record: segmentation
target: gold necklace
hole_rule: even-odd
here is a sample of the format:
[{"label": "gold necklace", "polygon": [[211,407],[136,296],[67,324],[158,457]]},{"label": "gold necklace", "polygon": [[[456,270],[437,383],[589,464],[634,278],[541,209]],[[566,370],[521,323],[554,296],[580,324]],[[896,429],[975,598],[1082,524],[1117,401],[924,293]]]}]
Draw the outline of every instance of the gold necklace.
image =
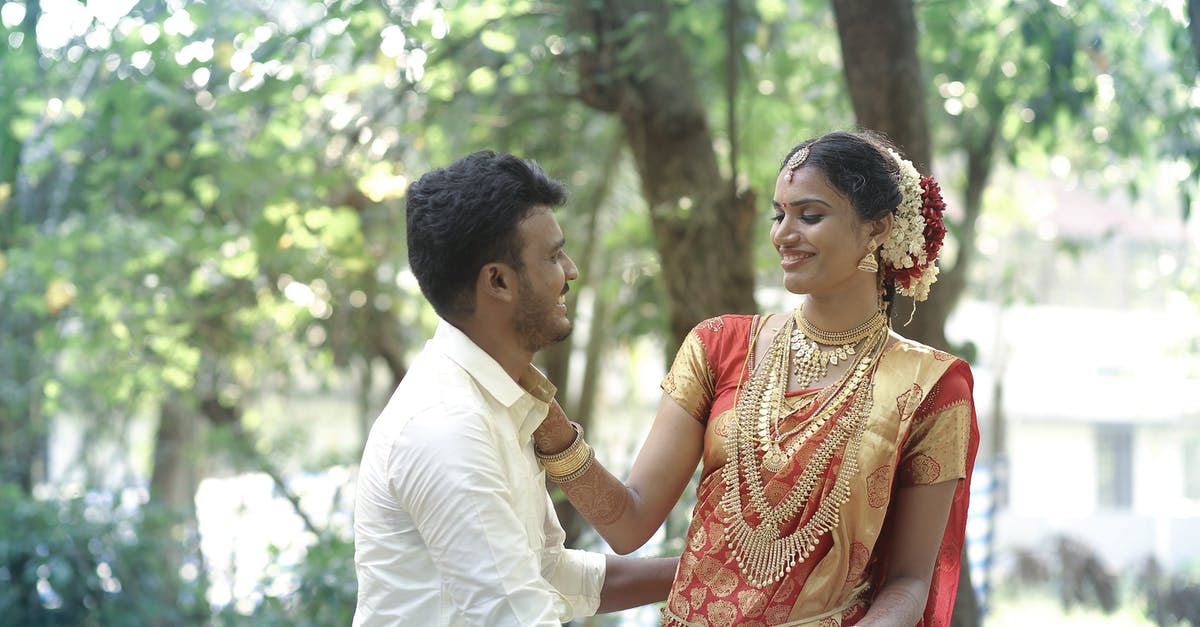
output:
[{"label": "gold necklace", "polygon": [[[786,413],[782,411],[769,411],[765,412],[760,409],[758,426],[759,440],[763,454],[763,466],[771,472],[776,474],[799,449],[807,439],[813,436],[824,424],[831,414],[827,412],[814,411],[811,419],[786,431],[781,431],[780,423]],[[837,391],[858,385],[862,375],[857,368],[848,368],[835,384],[819,392],[813,401],[829,402]],[[880,326],[872,330],[873,335],[858,339],[856,342],[865,340],[867,346],[874,346],[887,338],[887,327]],[[792,440],[791,444],[784,448],[783,442],[802,430],[802,434]],[[807,387],[802,382],[800,387]],[[863,363],[861,359],[857,363]]]},{"label": "gold necklace", "polygon": [[[744,386],[739,387],[731,433],[725,444],[728,460],[722,470],[726,490],[721,499],[726,538],[742,572],[750,584],[760,588],[778,581],[798,563],[807,558],[819,539],[837,524],[840,510],[849,497],[849,481],[857,472],[857,452],[872,404],[869,385],[864,385],[887,344],[887,333],[878,334],[839,383],[838,389],[821,404],[799,441],[804,442],[845,406],[846,412],[838,417],[785,497],[774,507],[767,501],[757,451],[764,434],[770,439],[770,427],[763,428],[764,419],[777,422],[787,384],[788,335],[796,323],[792,317],[773,341],[762,361],[748,375]],[[844,451],[832,491],[820,501],[811,519],[786,536],[781,536],[781,527],[804,508],[838,451]],[[754,526],[746,520],[741,490],[744,482],[750,506],[760,522]],[[789,447],[789,455],[799,449],[799,443]],[[757,426],[760,438],[753,437]]]},{"label": "gold necklace", "polygon": [[[829,367],[848,360],[857,353],[859,344],[886,327],[886,316],[879,311],[858,326],[847,331],[829,332],[816,327],[804,316],[802,307],[797,309],[794,317],[798,324],[791,330],[791,346],[793,353],[792,370],[800,388],[807,388],[827,375]],[[824,351],[817,344],[832,346],[832,350]]]}]

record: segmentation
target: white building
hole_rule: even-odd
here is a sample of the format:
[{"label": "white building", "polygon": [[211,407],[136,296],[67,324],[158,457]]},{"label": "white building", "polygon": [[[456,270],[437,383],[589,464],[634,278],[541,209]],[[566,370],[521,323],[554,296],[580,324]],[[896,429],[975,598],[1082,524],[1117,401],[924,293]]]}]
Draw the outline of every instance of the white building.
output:
[{"label": "white building", "polygon": [[946,329],[951,342],[972,341],[980,350],[976,373],[977,405],[983,440],[979,455],[980,467],[990,470],[994,452],[999,454],[993,562],[1001,565],[1019,548],[1055,559],[1046,549],[1061,535],[1086,543],[1115,573],[1131,574],[1151,556],[1171,572],[1200,569],[1200,293],[1200,265],[1194,262],[1200,246],[1200,219],[1183,220],[1174,185],[1163,185],[1163,198],[1134,201],[1024,177],[1007,187],[1012,208],[1008,225],[986,224],[979,242],[981,255],[971,276],[974,301],[959,305]]},{"label": "white building", "polygon": [[[999,388],[994,369],[976,367],[976,402],[983,439],[979,455],[980,468],[1000,469],[996,493],[995,557],[1001,564],[1015,549],[1046,549],[1053,538],[1064,535],[1089,544],[1115,572],[1129,572],[1151,556],[1168,569],[1176,571],[1200,564],[1200,355],[1179,350],[1182,330],[1200,331],[1200,316],[1189,302],[1171,311],[1090,310],[1076,307],[1026,305],[999,311],[995,305],[963,304],[950,328],[999,323],[1005,347]],[[998,407],[1003,421],[995,421]],[[997,453],[1000,465],[991,464]]]}]

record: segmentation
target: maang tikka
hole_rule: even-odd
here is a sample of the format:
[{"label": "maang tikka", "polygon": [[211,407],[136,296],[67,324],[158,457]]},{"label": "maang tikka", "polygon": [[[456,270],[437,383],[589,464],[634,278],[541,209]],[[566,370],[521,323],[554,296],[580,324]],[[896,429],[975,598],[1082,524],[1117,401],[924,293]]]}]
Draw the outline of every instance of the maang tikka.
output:
[{"label": "maang tikka", "polygon": [[788,184],[792,182],[795,170],[802,166],[807,159],[809,155],[811,144],[795,151],[785,164],[784,168],[787,172],[785,179]]}]

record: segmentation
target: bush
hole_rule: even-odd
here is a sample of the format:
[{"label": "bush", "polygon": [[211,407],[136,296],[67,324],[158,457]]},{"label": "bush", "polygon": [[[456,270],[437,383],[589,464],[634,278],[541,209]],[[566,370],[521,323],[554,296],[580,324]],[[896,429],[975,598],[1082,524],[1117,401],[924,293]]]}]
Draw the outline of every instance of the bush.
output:
[{"label": "bush", "polygon": [[[0,483],[0,586],[0,614],[7,624],[30,626],[93,626],[192,625],[205,623],[209,612],[203,596],[203,569],[188,557],[197,554],[194,534],[187,533],[185,521],[173,513],[142,504],[124,505],[107,493],[89,493],[78,498],[41,500],[31,497],[14,484]],[[194,576],[182,578],[179,571],[185,570]]]},{"label": "bush", "polygon": [[258,587],[262,600],[249,615],[240,615],[230,606],[217,615],[216,623],[225,627],[251,626],[281,626],[294,627],[343,626],[351,624],[356,603],[357,585],[353,559],[353,541],[330,531],[322,531],[298,563],[286,564],[280,551],[274,550],[273,560],[275,567],[267,570],[278,574],[264,578]]}]

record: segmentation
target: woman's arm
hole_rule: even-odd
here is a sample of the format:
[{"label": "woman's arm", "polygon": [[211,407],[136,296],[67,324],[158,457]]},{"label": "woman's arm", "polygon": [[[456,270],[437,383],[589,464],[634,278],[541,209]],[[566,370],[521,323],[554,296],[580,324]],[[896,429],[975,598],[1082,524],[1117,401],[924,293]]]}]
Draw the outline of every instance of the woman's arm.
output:
[{"label": "woman's arm", "polygon": [[632,558],[607,555],[605,577],[601,593],[600,604],[596,614],[613,612],[666,600],[678,566],[679,557],[651,558]]},{"label": "woman's arm", "polygon": [[[683,492],[700,459],[705,428],[664,392],[654,423],[636,459],[627,483],[622,483],[597,461],[578,478],[560,484],[566,496],[618,554],[626,554],[642,546],[660,526]],[[565,450],[575,438],[575,431],[555,401],[547,418],[534,434],[534,444],[540,454],[548,455]]]},{"label": "woman's arm", "polygon": [[924,613],[934,567],[946,526],[957,485],[957,481],[947,481],[935,484],[905,487],[898,490],[894,504],[895,526],[894,540],[888,550],[887,562],[889,566],[885,581],[864,618],[857,623],[858,627],[911,626],[917,623]]}]

